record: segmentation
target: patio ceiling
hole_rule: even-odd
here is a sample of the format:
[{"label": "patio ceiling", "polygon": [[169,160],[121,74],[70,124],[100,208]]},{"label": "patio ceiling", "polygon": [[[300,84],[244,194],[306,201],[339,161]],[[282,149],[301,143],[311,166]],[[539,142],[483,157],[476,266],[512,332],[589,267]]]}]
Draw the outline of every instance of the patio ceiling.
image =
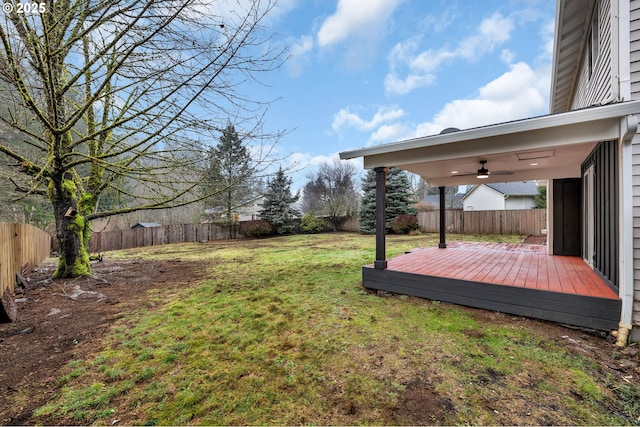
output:
[{"label": "patio ceiling", "polygon": [[[339,153],[341,159],[364,158],[364,167],[368,169],[393,166],[416,173],[425,179],[431,186],[444,186],[482,183],[579,177],[581,163],[599,141],[619,139],[628,131],[623,118],[629,115],[640,113],[640,101],[632,101],[531,118],[444,134],[424,137]],[[489,179],[477,179],[475,173],[480,167],[479,160],[487,160],[486,167],[490,172]],[[491,175],[491,171],[511,171],[511,175]]]}]

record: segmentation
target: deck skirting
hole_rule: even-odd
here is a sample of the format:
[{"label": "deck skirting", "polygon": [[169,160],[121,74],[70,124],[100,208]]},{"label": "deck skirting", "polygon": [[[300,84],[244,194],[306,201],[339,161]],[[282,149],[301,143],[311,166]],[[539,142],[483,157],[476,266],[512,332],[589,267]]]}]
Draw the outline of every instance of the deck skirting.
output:
[{"label": "deck skirting", "polygon": [[479,282],[411,273],[401,271],[376,269],[366,265],[363,269],[363,284],[365,288],[413,296],[533,318],[600,330],[610,330],[617,329],[620,316],[621,304],[620,299],[571,294],[544,290]]}]

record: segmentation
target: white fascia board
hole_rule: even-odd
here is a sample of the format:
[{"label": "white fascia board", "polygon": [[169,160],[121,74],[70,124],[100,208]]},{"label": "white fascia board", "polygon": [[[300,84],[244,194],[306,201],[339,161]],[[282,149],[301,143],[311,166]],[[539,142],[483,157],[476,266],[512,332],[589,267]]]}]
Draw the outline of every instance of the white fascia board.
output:
[{"label": "white fascia board", "polygon": [[[455,143],[462,143],[482,139],[489,139],[512,134],[533,132],[573,125],[588,124],[592,126],[597,122],[623,117],[627,115],[640,113],[640,100],[588,108],[568,112],[542,116],[476,128],[440,135],[436,135],[418,138],[354,150],[341,152],[339,157],[343,160],[361,157],[374,156],[430,147],[440,147]],[[608,134],[604,137],[619,137],[619,135],[612,135]],[[609,127],[607,122],[604,126]]]}]

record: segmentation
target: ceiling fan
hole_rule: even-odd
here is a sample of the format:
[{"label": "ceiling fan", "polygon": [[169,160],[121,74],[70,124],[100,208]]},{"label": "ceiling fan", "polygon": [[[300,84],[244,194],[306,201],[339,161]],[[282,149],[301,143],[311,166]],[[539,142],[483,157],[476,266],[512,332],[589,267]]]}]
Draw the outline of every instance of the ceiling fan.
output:
[{"label": "ceiling fan", "polygon": [[453,174],[452,176],[475,176],[479,179],[485,179],[492,175],[511,175],[514,173],[511,171],[496,171],[490,172],[485,166],[488,160],[480,160],[479,162],[481,167],[475,173]]}]

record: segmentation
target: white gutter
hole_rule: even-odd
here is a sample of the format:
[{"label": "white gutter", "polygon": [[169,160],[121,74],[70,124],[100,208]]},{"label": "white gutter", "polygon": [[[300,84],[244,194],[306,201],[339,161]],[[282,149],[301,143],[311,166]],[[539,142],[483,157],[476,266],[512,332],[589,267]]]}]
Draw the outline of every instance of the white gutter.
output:
[{"label": "white gutter", "polygon": [[463,141],[474,140],[555,127],[566,125],[572,125],[622,117],[632,114],[640,113],[640,100],[607,105],[536,117],[464,130],[451,133],[428,136],[370,147],[341,152],[339,157],[343,160],[414,149],[441,145]]}]

